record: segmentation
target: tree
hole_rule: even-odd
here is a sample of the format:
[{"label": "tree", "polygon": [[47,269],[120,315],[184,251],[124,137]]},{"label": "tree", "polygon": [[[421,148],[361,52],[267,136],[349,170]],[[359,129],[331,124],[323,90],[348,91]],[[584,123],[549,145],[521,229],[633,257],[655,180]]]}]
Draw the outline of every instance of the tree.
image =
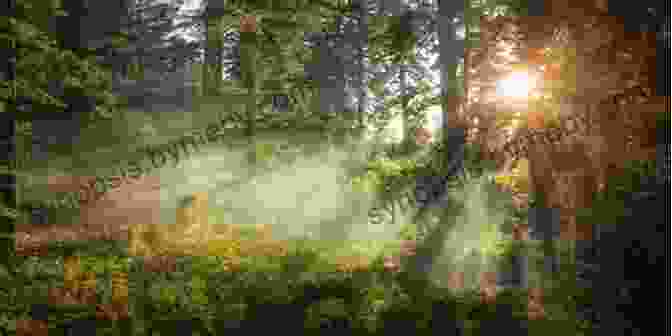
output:
[{"label": "tree", "polygon": [[359,14],[358,37],[356,46],[359,53],[359,78],[358,76],[359,84],[357,86],[359,90],[358,105],[358,121],[360,126],[364,126],[364,118],[368,108],[367,100],[368,96],[368,85],[366,75],[366,59],[365,54],[368,49],[367,47],[368,41],[368,27],[369,15],[368,0],[358,0],[360,1],[353,3],[359,6]]},{"label": "tree", "polygon": [[313,109],[325,114],[335,113],[342,114],[346,109],[346,97],[349,93],[346,89],[348,78],[352,78],[354,62],[356,58],[353,47],[354,42],[354,21],[351,16],[352,10],[350,4],[339,4],[331,6],[325,3],[315,9],[319,12],[326,12],[327,16],[324,24],[317,25],[319,32],[308,33],[307,40],[313,52],[310,66],[309,75],[318,89],[318,95],[314,101]]},{"label": "tree", "polygon": [[[9,275],[15,271],[10,257],[15,246],[14,239],[8,236],[15,232],[16,206],[17,201],[16,188],[16,178],[14,174],[4,172],[0,174],[0,184],[2,187],[0,191],[2,202],[0,202],[0,232],[3,236],[0,240],[0,268]],[[12,160],[15,160],[16,156],[15,129],[16,121],[13,113],[15,106],[11,101],[0,101],[0,116],[3,118],[0,124],[4,126],[0,130],[0,139],[3,149],[2,151],[3,155],[0,159],[3,168],[12,166]],[[15,62],[16,58],[14,42],[4,38],[0,44],[0,58],[2,66],[0,69],[0,77],[3,81],[3,85],[2,89],[6,90],[12,88],[4,85],[4,81],[12,82],[15,78],[16,74],[16,66]],[[5,2],[0,8],[0,10],[11,13],[15,10],[12,7],[13,2]],[[10,97],[14,95],[11,91]]]},{"label": "tree", "polygon": [[203,91],[204,95],[214,95],[222,79],[222,61],[224,26],[223,16],[225,11],[225,1],[209,0],[205,2],[205,28],[206,40],[204,64],[203,85]]},{"label": "tree", "polygon": [[102,116],[109,116],[110,112],[116,108],[115,98],[110,91],[111,84],[105,69],[97,65],[90,53],[84,51],[70,39],[65,39],[47,29],[52,25],[51,16],[61,16],[65,13],[58,7],[52,5],[36,4],[29,0],[19,0],[16,5],[16,17],[3,17],[3,25],[7,35],[0,37],[6,41],[14,41],[17,53],[16,78],[12,81],[2,80],[3,87],[16,89],[12,95],[4,95],[0,97],[3,102],[13,103],[20,112],[17,116],[19,120],[33,120],[40,117],[42,111],[52,115],[61,111],[76,111],[87,106],[81,106],[83,96],[90,95],[95,98],[96,106],[91,117]]},{"label": "tree", "polygon": [[162,104],[173,99],[183,100],[185,83],[183,76],[179,76],[179,71],[194,63],[200,52],[200,46],[198,41],[190,41],[175,32],[193,25],[191,21],[174,22],[179,19],[178,8],[181,3],[159,3],[155,0],[143,0],[133,4],[129,9],[127,20],[120,25],[119,29],[124,32],[123,36],[118,36],[117,41],[111,40],[104,42],[104,55],[99,56],[99,62],[109,66],[113,69],[115,78],[115,89],[121,96],[126,97],[130,106],[146,108],[155,103],[151,98],[159,95]]},{"label": "tree", "polygon": [[[29,136],[34,132],[29,131],[34,123],[46,119],[68,118],[79,114],[84,124],[102,117],[109,117],[111,111],[116,109],[117,103],[111,92],[111,86],[106,69],[96,64],[93,55],[79,44],[79,29],[73,38],[66,38],[70,31],[57,23],[58,18],[68,14],[55,2],[48,2],[28,0],[7,1],[12,6],[1,10],[10,14],[0,17],[0,43],[8,53],[2,56],[9,56],[10,63],[2,69],[0,80],[0,109],[4,118],[9,117],[2,124],[11,130],[2,129],[3,137],[8,136],[3,152],[11,156],[3,160],[2,188],[11,186],[8,197],[3,197],[3,209],[12,209],[2,215],[2,233],[14,233],[14,228],[9,224],[13,219],[17,219],[20,213],[15,207],[20,201],[20,196],[15,184],[17,174],[15,161],[17,160],[16,144],[19,134],[12,134],[16,126]],[[2,237],[3,265],[9,265],[9,261],[3,258],[13,255],[9,249],[14,247],[14,239]],[[74,12],[83,7],[71,2],[65,4]],[[71,21],[77,29],[79,20],[75,16]],[[75,118],[75,124],[80,127],[79,118]],[[87,95],[93,99],[86,99]]]},{"label": "tree", "polygon": [[444,141],[449,142],[448,138],[452,132],[450,128],[457,128],[458,116],[458,110],[460,106],[459,92],[457,82],[457,67],[461,56],[464,55],[464,46],[462,41],[458,40],[456,35],[457,27],[455,21],[459,14],[464,13],[464,3],[459,1],[449,1],[443,0],[439,2],[438,20],[440,45],[440,58],[442,66],[441,71],[442,95],[444,98],[443,108],[444,136]]},{"label": "tree", "polygon": [[178,9],[183,1],[166,3],[155,0],[138,0],[130,7],[124,23],[118,28],[124,32],[123,37],[124,41],[109,41],[118,42],[117,45],[110,43],[106,45],[111,52],[110,59],[102,58],[101,63],[120,67],[119,73],[123,75],[129,75],[128,68],[132,63],[140,67],[140,71],[145,68],[157,72],[167,72],[174,71],[185,63],[193,60],[196,55],[196,45],[187,41],[175,32],[185,27],[192,26],[191,22],[174,23],[178,16]]}]

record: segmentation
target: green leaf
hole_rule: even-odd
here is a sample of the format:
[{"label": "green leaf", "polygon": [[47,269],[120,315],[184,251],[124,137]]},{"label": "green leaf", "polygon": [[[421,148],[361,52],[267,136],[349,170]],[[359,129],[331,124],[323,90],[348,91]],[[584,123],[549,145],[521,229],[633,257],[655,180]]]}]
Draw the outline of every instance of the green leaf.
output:
[{"label": "green leaf", "polygon": [[207,285],[206,280],[199,276],[193,276],[190,282],[190,287],[193,289],[205,289]]},{"label": "green leaf", "polygon": [[160,298],[167,301],[171,304],[175,304],[177,302],[178,290],[176,285],[168,284],[161,284],[159,290],[158,290],[160,294]]},{"label": "green leaf", "polygon": [[19,212],[15,209],[10,208],[0,205],[0,216],[9,218],[13,219],[17,219],[19,216]]},{"label": "green leaf", "polygon": [[8,266],[4,264],[0,264],[0,279],[3,279],[2,282],[6,283],[6,281],[10,280],[12,277],[12,275],[7,267]]}]

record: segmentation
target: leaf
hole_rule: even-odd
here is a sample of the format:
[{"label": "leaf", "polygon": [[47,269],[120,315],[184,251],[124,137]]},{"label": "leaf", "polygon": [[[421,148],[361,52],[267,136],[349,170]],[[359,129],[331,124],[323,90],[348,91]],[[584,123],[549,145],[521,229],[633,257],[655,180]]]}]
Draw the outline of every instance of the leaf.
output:
[{"label": "leaf", "polygon": [[0,216],[9,218],[13,219],[17,219],[19,216],[19,212],[15,209],[13,209],[0,205]]},{"label": "leaf", "polygon": [[190,283],[190,287],[193,289],[205,289],[207,284],[205,280],[201,277],[197,276],[193,276]]},{"label": "leaf", "polygon": [[3,279],[2,282],[5,283],[12,278],[12,274],[10,273],[8,268],[7,265],[3,264],[0,264],[0,279]]},{"label": "leaf", "polygon": [[161,298],[167,301],[171,304],[175,304],[177,301],[178,292],[177,287],[176,285],[171,285],[165,284],[160,288],[159,293],[160,291]]}]

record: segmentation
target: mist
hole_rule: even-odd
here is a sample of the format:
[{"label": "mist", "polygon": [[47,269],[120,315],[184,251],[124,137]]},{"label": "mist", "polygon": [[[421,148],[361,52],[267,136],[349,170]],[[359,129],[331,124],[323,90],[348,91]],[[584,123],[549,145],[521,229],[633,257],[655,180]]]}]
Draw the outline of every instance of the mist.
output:
[{"label": "mist", "polygon": [[[285,147],[284,152],[278,151],[260,164],[268,169],[253,171],[247,163],[247,152],[245,148],[229,149],[217,144],[205,146],[175,167],[169,166],[157,170],[161,181],[162,223],[176,223],[175,210],[179,200],[196,192],[208,192],[209,223],[215,227],[222,224],[248,225],[271,224],[273,235],[280,239],[306,237],[312,239],[339,242],[350,240],[393,240],[400,228],[382,224],[369,224],[367,214],[375,199],[372,194],[354,189],[345,183],[346,166],[362,164],[366,146],[358,147],[311,143],[307,145],[295,145]],[[277,149],[286,144],[277,140],[260,142]]]}]

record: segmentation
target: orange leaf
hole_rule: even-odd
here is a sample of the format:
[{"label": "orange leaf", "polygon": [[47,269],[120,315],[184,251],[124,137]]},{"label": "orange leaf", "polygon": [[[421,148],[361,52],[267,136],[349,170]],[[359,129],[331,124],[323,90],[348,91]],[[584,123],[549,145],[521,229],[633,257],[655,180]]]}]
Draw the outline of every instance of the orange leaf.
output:
[{"label": "orange leaf", "polygon": [[527,54],[528,62],[533,65],[543,65],[544,63],[544,54],[543,49],[535,48],[530,48],[527,50]]},{"label": "orange leaf", "polygon": [[528,115],[528,127],[534,129],[539,129],[544,127],[544,114],[540,112],[533,112],[531,111]]}]

